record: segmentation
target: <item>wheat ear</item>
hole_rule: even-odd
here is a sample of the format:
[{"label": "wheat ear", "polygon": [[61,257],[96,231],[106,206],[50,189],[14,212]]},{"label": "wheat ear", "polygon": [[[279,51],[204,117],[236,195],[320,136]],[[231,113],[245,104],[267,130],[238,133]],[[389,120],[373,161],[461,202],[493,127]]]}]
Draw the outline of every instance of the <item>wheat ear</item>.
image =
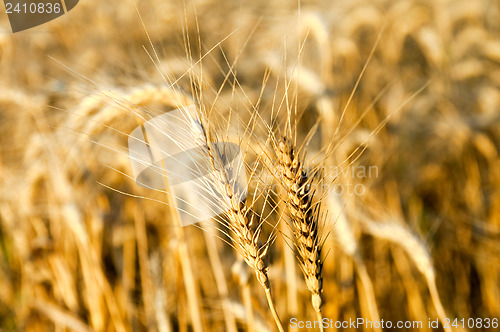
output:
[{"label": "wheat ear", "polygon": [[274,305],[271,294],[269,279],[267,274],[268,268],[265,262],[265,258],[269,248],[269,241],[261,245],[259,240],[262,229],[262,220],[253,210],[246,205],[246,199],[242,199],[234,192],[231,185],[232,181],[223,161],[224,157],[222,153],[209,137],[209,132],[201,121],[195,120],[193,130],[197,131],[195,136],[202,140],[203,145],[208,155],[215,180],[214,185],[221,198],[222,202],[226,208],[225,216],[227,217],[228,221],[227,225],[232,234],[232,238],[239,252],[243,257],[248,266],[254,270],[257,279],[265,291],[269,307],[279,331],[284,331],[282,324]]},{"label": "wheat ear", "polygon": [[297,249],[301,269],[302,269],[307,287],[311,293],[311,297],[312,305],[316,312],[319,319],[322,319],[321,311],[322,301],[322,272],[321,245],[319,227],[319,209],[313,206],[313,193],[311,189],[309,173],[305,170],[304,165],[297,154],[291,141],[284,136],[275,147],[276,156],[277,154],[279,175],[288,199],[285,199],[286,205],[289,211],[292,231]]}]

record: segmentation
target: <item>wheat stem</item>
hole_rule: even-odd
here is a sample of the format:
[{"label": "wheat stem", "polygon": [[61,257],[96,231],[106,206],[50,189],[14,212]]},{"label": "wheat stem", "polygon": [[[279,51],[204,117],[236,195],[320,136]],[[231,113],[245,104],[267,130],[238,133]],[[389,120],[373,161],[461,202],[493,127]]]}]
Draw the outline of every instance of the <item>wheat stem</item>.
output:
[{"label": "wheat stem", "polygon": [[271,311],[276,324],[278,329],[280,332],[284,332],[284,328],[283,327],[280,319],[275,308],[273,300],[271,295],[271,291],[270,288],[265,288],[265,291],[268,304]]},{"label": "wheat stem", "polygon": [[323,316],[321,312],[322,311],[316,311],[317,319],[320,323],[320,331],[323,332],[324,332],[323,321]]},{"label": "wheat stem", "polygon": [[444,308],[441,302],[434,277],[426,277],[431,297],[432,301],[433,302],[437,312],[438,316],[441,321],[443,325],[443,330],[447,332],[451,332],[452,331],[450,327],[448,327],[445,321],[447,316],[446,315]]}]

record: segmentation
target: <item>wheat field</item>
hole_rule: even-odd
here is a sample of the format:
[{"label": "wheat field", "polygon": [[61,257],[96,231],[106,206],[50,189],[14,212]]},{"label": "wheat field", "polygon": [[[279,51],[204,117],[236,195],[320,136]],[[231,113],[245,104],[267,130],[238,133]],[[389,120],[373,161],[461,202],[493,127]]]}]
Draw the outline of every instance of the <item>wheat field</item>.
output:
[{"label": "wheat field", "polygon": [[[254,331],[480,331],[495,331],[500,317],[500,1],[424,0],[284,1],[178,0],[109,1],[85,0],[62,17],[29,30],[12,34],[6,13],[0,14],[0,331]],[[170,160],[162,161],[157,171],[166,189],[146,189],[136,181],[129,156],[130,132],[157,116],[192,106],[195,111],[184,120],[191,142],[177,141],[182,149],[194,143],[211,176],[187,194],[186,211],[179,211],[179,199],[167,174]],[[181,228],[182,220],[203,200],[199,193],[212,192],[220,214]],[[226,146],[217,142],[229,142],[241,152],[241,168],[230,163]],[[362,325],[341,325],[363,319]]]}]

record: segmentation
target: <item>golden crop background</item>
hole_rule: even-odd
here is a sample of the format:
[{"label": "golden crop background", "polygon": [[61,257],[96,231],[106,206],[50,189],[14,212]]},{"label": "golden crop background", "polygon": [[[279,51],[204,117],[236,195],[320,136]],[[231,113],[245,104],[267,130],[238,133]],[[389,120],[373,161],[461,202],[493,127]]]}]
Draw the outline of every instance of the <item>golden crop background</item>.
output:
[{"label": "golden crop background", "polygon": [[[136,4],[163,68],[175,78],[190,70],[183,36],[189,36],[195,60],[199,53],[196,42],[200,37],[203,54],[225,38],[202,62],[204,80],[218,90],[231,63],[238,59],[234,71],[242,89],[226,84],[214,104],[225,115],[229,107],[245,121],[262,91],[261,114],[268,118],[274,96],[284,92],[274,83],[290,79],[302,116],[299,128],[299,141],[321,116],[321,123],[309,149],[312,156],[332,140],[340,144],[326,165],[341,164],[358,147],[367,148],[352,166],[377,166],[377,176],[336,179],[340,184],[359,183],[367,190],[363,195],[347,195],[323,201],[330,214],[325,226],[324,275],[324,316],[335,321],[358,317],[424,321],[438,318],[440,302],[448,318],[500,318],[500,2],[483,0],[357,1],[302,1],[299,20],[295,1],[197,1],[195,8],[191,2],[148,0]],[[116,191],[162,200],[163,196],[140,189],[134,184],[126,152],[127,135],[141,122],[129,112],[142,107],[160,112],[176,107],[181,101],[171,94],[150,56],[156,57],[132,2],[86,0],[62,18],[28,31],[11,34],[5,13],[0,15],[0,331],[184,331],[192,329],[192,313],[183,282],[179,248],[186,246],[191,260],[196,295],[200,300],[201,327],[206,331],[245,330],[262,331],[275,329],[262,292],[228,245],[194,226],[184,227],[180,233],[171,227],[168,206],[154,201],[127,196]],[[269,273],[277,309],[285,326],[291,317],[307,320],[316,319],[299,269],[290,272],[290,250],[280,234],[271,250]],[[339,117],[380,33],[380,41],[341,122]],[[307,37],[298,65],[296,44]],[[262,83],[266,72],[271,77],[263,90]],[[208,92],[207,103],[216,98]]]}]

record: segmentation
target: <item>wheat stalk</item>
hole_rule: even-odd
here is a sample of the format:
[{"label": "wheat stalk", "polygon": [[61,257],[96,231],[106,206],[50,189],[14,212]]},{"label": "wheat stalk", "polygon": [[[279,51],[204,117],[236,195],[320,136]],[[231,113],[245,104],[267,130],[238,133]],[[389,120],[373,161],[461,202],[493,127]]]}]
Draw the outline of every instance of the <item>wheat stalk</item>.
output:
[{"label": "wheat stalk", "polygon": [[319,319],[322,320],[321,308],[323,300],[321,294],[323,288],[321,250],[321,245],[319,225],[319,211],[318,206],[313,207],[313,194],[310,183],[310,174],[305,170],[303,161],[301,161],[291,141],[287,137],[283,137],[275,146],[275,152],[277,156],[280,179],[287,196],[286,205],[290,214],[291,225],[300,264],[305,279],[306,285],[311,294],[311,301]]}]

